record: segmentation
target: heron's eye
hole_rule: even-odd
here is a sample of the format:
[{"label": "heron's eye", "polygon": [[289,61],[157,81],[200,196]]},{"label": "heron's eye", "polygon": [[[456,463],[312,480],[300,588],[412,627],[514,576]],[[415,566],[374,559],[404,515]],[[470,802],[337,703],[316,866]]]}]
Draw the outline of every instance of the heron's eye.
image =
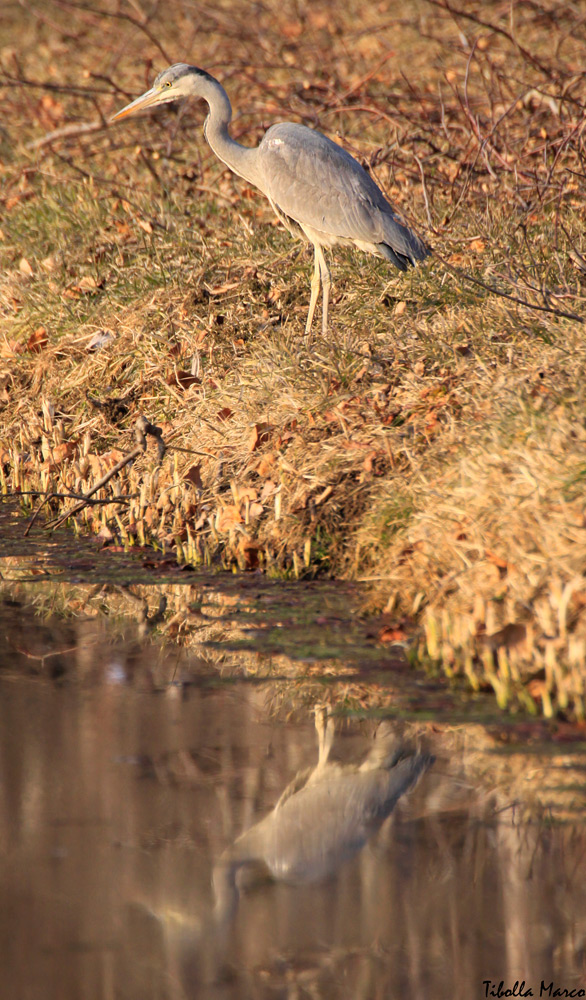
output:
[{"label": "heron's eye", "polygon": [[172,81],[167,81],[165,85],[167,87],[171,87],[172,85]]}]

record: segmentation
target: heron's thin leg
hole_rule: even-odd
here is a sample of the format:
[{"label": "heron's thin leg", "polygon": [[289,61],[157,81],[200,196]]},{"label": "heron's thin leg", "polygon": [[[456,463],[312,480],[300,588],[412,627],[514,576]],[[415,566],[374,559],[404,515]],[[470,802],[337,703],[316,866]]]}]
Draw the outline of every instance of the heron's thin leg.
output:
[{"label": "heron's thin leg", "polygon": [[311,292],[310,301],[305,331],[306,336],[310,333],[311,328],[320,285],[320,272],[321,268],[318,255],[319,249],[317,244],[314,244],[314,270],[311,282]]},{"label": "heron's thin leg", "polygon": [[323,738],[318,766],[324,767],[328,761],[333,744],[335,735],[335,724],[333,719],[330,715],[327,720],[326,729]]},{"label": "heron's thin leg", "polygon": [[315,708],[315,724],[318,737],[318,763],[313,773],[316,776],[325,768],[333,745],[335,733],[335,726],[333,718],[329,714],[327,706],[319,703]]},{"label": "heron's thin leg", "polygon": [[327,760],[333,739],[329,740],[329,724],[331,720],[326,706],[322,704],[318,704],[315,708],[315,725],[318,737],[318,766],[325,764]]},{"label": "heron's thin leg", "polygon": [[330,287],[330,276],[326,261],[321,247],[316,244],[316,257],[319,262],[319,266],[322,286],[323,296],[322,331],[324,335],[327,333],[328,308]]}]

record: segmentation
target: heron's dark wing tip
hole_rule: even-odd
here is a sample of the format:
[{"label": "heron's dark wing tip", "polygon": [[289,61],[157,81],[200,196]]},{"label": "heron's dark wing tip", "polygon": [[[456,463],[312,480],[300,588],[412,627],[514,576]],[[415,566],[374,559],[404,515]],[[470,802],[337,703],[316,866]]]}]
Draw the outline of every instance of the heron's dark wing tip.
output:
[{"label": "heron's dark wing tip", "polygon": [[390,246],[384,243],[379,244],[379,249],[382,255],[398,268],[401,272],[406,272],[409,266],[412,266],[410,258],[403,254],[396,251]]},{"label": "heron's dark wing tip", "polygon": [[397,267],[400,271],[404,272],[419,262],[424,260],[432,254],[432,249],[418,239],[416,244],[414,239],[408,253],[402,252],[385,243],[378,244],[378,248],[382,255]]}]

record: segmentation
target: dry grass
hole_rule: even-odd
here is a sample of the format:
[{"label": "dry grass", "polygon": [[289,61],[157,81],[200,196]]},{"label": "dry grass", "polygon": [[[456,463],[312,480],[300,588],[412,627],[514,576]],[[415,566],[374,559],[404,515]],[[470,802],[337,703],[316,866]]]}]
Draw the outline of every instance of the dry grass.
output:
[{"label": "dry grass", "polygon": [[[64,0],[47,0],[35,15],[8,3],[0,45],[4,115],[0,135],[0,259],[0,452],[5,488],[85,492],[133,445],[132,428],[138,413],[162,427],[170,448],[160,468],[153,448],[96,496],[121,503],[87,508],[77,519],[104,536],[177,548],[178,557],[298,576],[327,572],[371,581],[371,604],[421,625],[419,656],[495,689],[499,702],[584,715],[586,564],[584,484],[586,213],[584,25],[577,7],[533,2],[453,5],[442,0],[379,4],[291,3],[205,7],[185,0],[156,5],[148,19],[136,5],[75,6]],[[309,294],[310,255],[274,223],[267,203],[216,162],[201,136],[202,108],[195,105],[108,130],[100,124],[169,61],[197,62],[223,80],[235,107],[234,136],[251,145],[274,120],[295,119],[329,132],[368,165],[393,202],[427,235],[437,251],[431,263],[402,278],[359,253],[335,252],[331,332],[328,340],[302,337]],[[61,514],[74,502],[55,499],[52,512]],[[98,330],[108,334],[105,345],[90,349]],[[94,121],[94,131],[61,132]]]}]

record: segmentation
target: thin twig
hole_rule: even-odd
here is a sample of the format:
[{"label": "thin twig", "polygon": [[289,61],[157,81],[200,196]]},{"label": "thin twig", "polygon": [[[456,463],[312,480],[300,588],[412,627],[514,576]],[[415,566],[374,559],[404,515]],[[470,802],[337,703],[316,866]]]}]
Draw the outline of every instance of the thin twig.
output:
[{"label": "thin twig", "polygon": [[[166,445],[163,439],[161,428],[151,423],[141,414],[135,422],[135,437],[138,442],[138,446],[125,456],[110,470],[100,480],[87,494],[83,496],[80,502],[69,511],[60,516],[50,527],[54,530],[71,517],[78,513],[85,507],[92,496],[105,485],[122,469],[147,449],[146,435],[154,437],[157,441],[159,463],[162,459],[166,450]],[[120,498],[114,497],[110,502],[114,503]]]},{"label": "thin twig", "polygon": [[80,86],[69,86],[61,84],[57,84],[47,81],[42,81],[32,80],[21,76],[17,77],[12,76],[0,64],[0,72],[3,78],[2,85],[11,88],[24,87],[40,89],[52,92],[71,94],[84,97],[93,97],[97,94],[107,94],[111,96],[111,91],[100,88],[91,88]]},{"label": "thin twig", "polygon": [[168,64],[172,64],[173,60],[166,51],[164,47],[157,38],[148,28],[145,23],[127,13],[119,11],[111,11],[101,8],[91,6],[85,3],[76,3],[69,0],[54,0],[56,5],[65,9],[79,10],[96,14],[100,17],[109,18],[125,21],[129,23],[145,34],[148,39],[158,50]]},{"label": "thin twig", "polygon": [[573,320],[583,324],[586,324],[586,319],[580,315],[551,307],[547,306],[543,306],[529,302],[518,297],[502,291],[492,285],[486,283],[479,279],[474,277],[461,269],[453,266],[436,250],[434,254],[444,265],[449,272],[500,297],[516,303],[530,309]]},{"label": "thin twig", "polygon": [[39,149],[55,141],[63,139],[73,138],[94,133],[108,127],[105,120],[81,123],[72,123],[55,130],[38,139],[26,144],[26,149]]},{"label": "thin twig", "polygon": [[521,45],[510,33],[500,26],[488,21],[486,21],[471,11],[458,8],[453,6],[446,0],[426,0],[426,2],[433,6],[449,13],[455,18],[460,17],[469,20],[478,25],[496,33],[507,39],[517,50],[523,57],[528,62],[535,68],[544,73],[549,78],[553,77],[550,69]]},{"label": "thin twig", "polygon": [[426,185],[425,177],[422,164],[419,158],[415,154],[414,158],[418,166],[420,172],[422,185],[422,189],[426,211],[429,228],[435,231],[431,215],[430,207]]},{"label": "thin twig", "polygon": [[112,503],[125,505],[133,498],[129,496],[104,499],[89,499],[78,494],[60,493],[47,493],[43,495],[40,491],[26,491],[26,493],[20,493],[19,496],[26,495],[45,496],[39,506],[33,514],[29,523],[24,532],[23,537],[27,537],[39,516],[44,505],[54,499],[72,499],[83,500],[85,505],[107,505]]},{"label": "thin twig", "polygon": [[[100,489],[105,485],[122,469],[142,453],[144,449],[142,445],[139,445],[131,452],[125,456],[107,473],[99,481],[83,498],[80,502],[69,511],[60,516],[56,521],[48,526],[54,530],[71,517],[80,512],[87,504],[89,499]],[[111,502],[115,502],[118,498],[113,498]]]}]

